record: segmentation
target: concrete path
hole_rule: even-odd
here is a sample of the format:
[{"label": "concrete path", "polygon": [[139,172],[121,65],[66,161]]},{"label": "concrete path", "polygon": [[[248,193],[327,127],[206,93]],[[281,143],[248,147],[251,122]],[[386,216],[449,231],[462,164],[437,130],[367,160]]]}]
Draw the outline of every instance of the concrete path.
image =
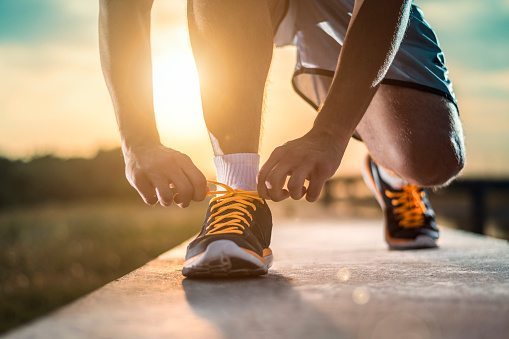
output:
[{"label": "concrete path", "polygon": [[184,280],[180,273],[184,247],[180,247],[170,251],[139,269],[45,318],[9,334],[10,338],[234,338],[509,338],[509,247],[507,242],[444,229],[441,249],[403,252],[387,251],[383,242],[380,222],[364,221],[279,222],[274,230],[273,245],[276,260],[270,275],[256,279],[203,281]]}]

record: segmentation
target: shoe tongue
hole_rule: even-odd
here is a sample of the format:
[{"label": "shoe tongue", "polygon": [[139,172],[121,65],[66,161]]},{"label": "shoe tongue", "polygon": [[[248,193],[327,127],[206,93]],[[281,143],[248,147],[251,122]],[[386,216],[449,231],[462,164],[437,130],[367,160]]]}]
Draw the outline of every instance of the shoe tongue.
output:
[{"label": "shoe tongue", "polygon": [[[221,192],[225,192],[224,194],[220,193],[219,193],[213,196],[219,199],[217,199],[218,202],[222,201],[226,199],[230,200],[231,198],[231,202],[235,202],[236,198],[241,199],[245,201],[254,202],[258,200],[253,197],[249,196],[255,194],[251,194],[251,191],[247,191],[243,192],[241,189],[239,193],[239,191],[229,192],[225,191],[221,191]],[[250,193],[249,195],[245,194],[242,194],[242,193],[249,192]],[[256,196],[258,197],[258,195],[256,192]],[[257,191],[252,191],[255,192]]]},{"label": "shoe tongue", "polygon": [[[210,215],[216,212],[218,211],[216,210],[222,209],[222,212],[221,212],[214,217],[210,222],[212,222],[215,218],[226,215],[227,214],[236,211],[240,212],[243,217],[249,222],[249,218],[246,214],[245,212],[241,212],[238,208],[230,208],[228,207],[236,203],[236,201],[229,201],[216,208],[212,211],[212,207],[217,204],[220,203],[220,199],[219,201],[215,201],[210,204],[209,205],[209,209],[208,209],[206,218],[209,219]],[[227,217],[222,220],[221,222],[226,222],[233,219],[238,219],[238,216],[230,216],[232,217]],[[244,209],[245,209],[252,212],[250,213],[253,213],[253,209],[251,206],[243,204]],[[248,226],[250,225],[245,225]]]},{"label": "shoe tongue", "polygon": [[[234,209],[232,208],[227,208],[226,207],[230,206],[237,203],[237,201],[233,200],[231,200],[221,205],[221,206],[214,210],[215,213],[216,210],[226,208],[222,213],[221,211],[221,215],[222,214],[230,212]],[[212,206],[216,205],[222,202],[221,198],[220,200],[217,200],[209,204],[209,213],[212,208]],[[252,199],[247,198],[245,199],[252,203],[257,203]],[[251,206],[243,204],[242,205],[247,209],[251,209]]]}]

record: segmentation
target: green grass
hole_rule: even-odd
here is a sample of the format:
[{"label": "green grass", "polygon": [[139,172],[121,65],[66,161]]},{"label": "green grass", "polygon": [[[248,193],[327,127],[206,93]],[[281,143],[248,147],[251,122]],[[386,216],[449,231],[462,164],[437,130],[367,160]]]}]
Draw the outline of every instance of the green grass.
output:
[{"label": "green grass", "polygon": [[0,211],[0,332],[10,329],[69,302],[86,293],[135,269],[161,253],[175,246],[198,231],[203,217],[204,205],[195,205],[187,209],[151,207],[135,202],[100,202],[92,203],[61,205],[49,205]]}]

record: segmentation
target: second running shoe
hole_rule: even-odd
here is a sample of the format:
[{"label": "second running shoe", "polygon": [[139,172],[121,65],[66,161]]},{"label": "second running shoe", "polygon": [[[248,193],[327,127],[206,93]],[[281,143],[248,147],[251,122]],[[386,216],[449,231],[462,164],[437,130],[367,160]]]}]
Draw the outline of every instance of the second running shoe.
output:
[{"label": "second running shoe", "polygon": [[427,194],[426,190],[418,186],[409,184],[404,186],[399,189],[395,189],[385,182],[380,175],[377,165],[369,155],[365,161],[362,173],[365,181],[379,203],[384,213],[385,221],[385,239],[390,248],[395,250],[432,248],[437,247],[437,242],[439,235],[439,231],[435,219],[435,215]]}]

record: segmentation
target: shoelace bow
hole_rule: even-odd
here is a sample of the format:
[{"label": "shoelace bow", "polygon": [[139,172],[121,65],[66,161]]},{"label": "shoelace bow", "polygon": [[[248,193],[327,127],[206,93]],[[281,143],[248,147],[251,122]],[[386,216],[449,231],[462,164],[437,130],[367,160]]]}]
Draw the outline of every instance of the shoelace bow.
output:
[{"label": "shoelace bow", "polygon": [[421,188],[415,185],[406,185],[402,187],[401,191],[397,191],[385,190],[385,194],[391,201],[392,206],[394,206],[394,212],[399,220],[399,225],[403,227],[420,227],[424,225],[425,218],[426,206],[423,201],[425,193]]},{"label": "shoelace bow", "polygon": [[230,186],[208,179],[208,183],[218,185],[226,190],[210,191],[206,194],[214,196],[210,201],[211,209],[211,213],[207,221],[206,234],[224,234],[228,233],[239,234],[243,234],[245,227],[250,225],[250,221],[254,219],[248,208],[251,207],[254,212],[257,206],[252,201],[258,201],[265,204],[263,199],[259,197],[258,192],[238,189],[234,189]]}]

